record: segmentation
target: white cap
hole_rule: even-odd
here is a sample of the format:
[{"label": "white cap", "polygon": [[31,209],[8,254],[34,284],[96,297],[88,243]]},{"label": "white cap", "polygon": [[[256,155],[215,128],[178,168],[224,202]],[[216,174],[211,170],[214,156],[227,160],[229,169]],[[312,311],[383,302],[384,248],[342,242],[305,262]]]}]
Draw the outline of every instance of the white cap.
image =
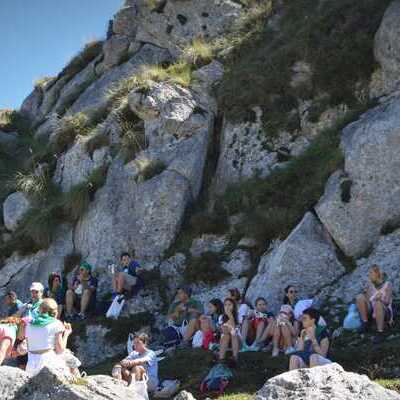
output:
[{"label": "white cap", "polygon": [[34,282],[31,284],[30,291],[34,290],[35,291],[43,292],[44,290],[44,285],[43,287],[42,283],[38,282]]}]

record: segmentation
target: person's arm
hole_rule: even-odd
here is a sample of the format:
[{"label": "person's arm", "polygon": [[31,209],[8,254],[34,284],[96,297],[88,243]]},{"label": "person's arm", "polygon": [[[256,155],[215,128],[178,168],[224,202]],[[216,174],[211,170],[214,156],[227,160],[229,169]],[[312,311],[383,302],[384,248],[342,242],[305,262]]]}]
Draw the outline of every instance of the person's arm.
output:
[{"label": "person's arm", "polygon": [[123,360],[123,365],[121,361],[121,365],[126,367],[128,368],[132,368],[136,366],[140,366],[144,365],[149,364],[151,360],[151,356],[149,355],[145,355],[145,356],[137,358],[133,360],[131,360],[127,359]]},{"label": "person's arm", "polygon": [[72,328],[71,325],[66,323],[65,325],[64,323],[64,330],[57,333],[56,336],[56,346],[55,350],[57,354],[62,354],[67,347],[68,338],[72,332]]},{"label": "person's arm", "polygon": [[7,355],[10,347],[12,344],[12,343],[11,339],[7,338],[4,338],[4,339],[0,341],[0,366],[1,366]]},{"label": "person's arm", "polygon": [[389,304],[391,301],[393,289],[392,291],[392,285],[389,283],[388,283],[381,289],[380,293],[381,293],[380,299],[384,304],[389,305]]},{"label": "person's arm", "polygon": [[304,341],[303,337],[304,335],[304,331],[302,331],[296,343],[296,349],[299,351],[303,351],[304,349]]}]

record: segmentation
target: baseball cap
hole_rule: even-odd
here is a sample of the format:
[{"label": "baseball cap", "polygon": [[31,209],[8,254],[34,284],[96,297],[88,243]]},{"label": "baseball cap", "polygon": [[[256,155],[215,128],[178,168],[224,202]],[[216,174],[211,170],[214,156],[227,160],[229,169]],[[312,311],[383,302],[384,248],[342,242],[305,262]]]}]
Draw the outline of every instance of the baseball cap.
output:
[{"label": "baseball cap", "polygon": [[38,291],[43,292],[44,290],[44,286],[39,282],[34,282],[31,284],[30,291],[35,290],[33,291]]}]

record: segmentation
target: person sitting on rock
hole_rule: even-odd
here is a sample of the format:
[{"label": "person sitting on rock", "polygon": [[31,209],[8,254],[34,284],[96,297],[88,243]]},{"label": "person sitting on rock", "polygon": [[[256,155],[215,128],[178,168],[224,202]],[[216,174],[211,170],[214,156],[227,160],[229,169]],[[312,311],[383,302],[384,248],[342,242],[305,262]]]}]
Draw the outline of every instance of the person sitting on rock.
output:
[{"label": "person sitting on rock", "polygon": [[238,322],[241,327],[250,309],[249,305],[246,303],[240,292],[238,288],[233,288],[228,290],[227,297],[235,301],[237,305],[238,309]]},{"label": "person sitting on rock", "polygon": [[170,326],[174,326],[177,331],[179,331],[183,338],[182,347],[189,346],[194,333],[200,328],[199,322],[199,318],[203,311],[203,305],[195,299],[191,297],[191,289],[188,287],[180,287],[177,292],[176,300],[170,307],[168,311],[168,319],[170,322]]},{"label": "person sitting on rock", "polygon": [[134,351],[113,368],[112,375],[115,379],[123,380],[130,384],[136,381],[140,381],[144,379],[144,375],[147,375],[148,380],[147,385],[149,392],[155,392],[159,386],[158,367],[158,362],[156,354],[148,348],[149,338],[147,334],[141,333],[142,334],[135,335],[133,341]]},{"label": "person sitting on rock", "polygon": [[[72,318],[80,320],[85,319],[88,311],[95,309],[96,302],[97,280],[92,274],[92,266],[86,262],[81,262],[78,275],[74,279],[71,286],[67,291],[66,296],[66,319],[70,319]],[[78,310],[78,314],[73,316],[74,307]]]},{"label": "person sitting on rock", "polygon": [[4,297],[4,303],[7,308],[7,316],[10,317],[16,315],[18,312],[23,306],[23,302],[18,299],[16,292],[13,291],[9,291]]},{"label": "person sitting on rock", "polygon": [[137,273],[137,271],[140,266],[138,262],[132,259],[129,253],[125,252],[126,253],[121,254],[120,261],[120,266],[118,266],[114,272],[113,281],[113,289],[115,294],[122,300],[126,291],[134,295],[143,287],[143,283],[140,277]]},{"label": "person sitting on rock", "polygon": [[362,322],[360,332],[365,332],[368,328],[371,318],[376,321],[377,335],[374,339],[374,343],[380,343],[383,339],[384,330],[386,325],[391,325],[393,321],[392,301],[393,297],[392,290],[392,286],[387,277],[382,271],[378,265],[373,265],[369,271],[369,281],[366,286],[363,293],[358,295],[356,299],[357,306]]},{"label": "person sitting on rock", "polygon": [[0,321],[0,367],[5,359],[17,355],[13,350],[14,344],[17,338],[19,326],[22,322],[20,318],[12,317],[8,318]]},{"label": "person sitting on rock", "polygon": [[54,272],[49,275],[48,282],[48,286],[44,293],[46,298],[53,298],[57,302],[58,306],[58,318],[61,318],[62,313],[65,302],[65,290],[62,284],[62,279],[60,273]]},{"label": "person sitting on rock", "polygon": [[[247,316],[242,325],[241,334],[243,340],[242,347],[242,351],[257,351],[261,348],[262,338],[267,326],[274,322],[274,316],[272,312],[268,312],[268,308],[266,299],[262,297],[258,297],[255,302],[255,309],[248,312]],[[247,341],[252,341],[252,345],[248,346]]]},{"label": "person sitting on rock", "polygon": [[238,318],[238,314],[237,305],[235,301],[231,298],[227,298],[224,302],[224,314],[222,320],[220,345],[219,354],[219,360],[225,362],[226,354],[230,346],[232,350],[233,356],[233,364],[236,365],[238,360],[239,352],[242,340]]},{"label": "person sitting on rock", "polygon": [[219,299],[217,298],[213,298],[215,299],[210,300],[208,304],[208,310],[207,315],[211,318],[213,329],[214,331],[219,330],[218,329],[221,324],[221,319],[224,313],[224,306],[223,302]]},{"label": "person sitting on rock", "polygon": [[295,369],[320,366],[332,363],[327,357],[330,343],[329,340],[329,336],[326,327],[317,324],[320,318],[319,312],[313,308],[308,308],[303,312],[302,319],[303,329],[298,339],[296,347],[297,351],[291,355],[290,360],[289,369],[291,370]]},{"label": "person sitting on rock", "polygon": [[38,374],[43,367],[51,365],[58,370],[65,376],[71,376],[70,370],[66,364],[63,354],[67,347],[67,342],[69,337],[72,332],[71,324],[64,324],[56,318],[58,311],[58,306],[55,300],[47,298],[40,304],[38,315],[25,326],[25,336],[27,340],[28,350],[28,362],[26,368],[26,372],[32,376]]},{"label": "person sitting on rock", "polygon": [[38,314],[40,306],[43,300],[44,286],[39,282],[33,282],[30,287],[31,299],[29,302],[24,304],[20,309],[17,314],[17,316],[29,317],[29,319],[34,319]]}]

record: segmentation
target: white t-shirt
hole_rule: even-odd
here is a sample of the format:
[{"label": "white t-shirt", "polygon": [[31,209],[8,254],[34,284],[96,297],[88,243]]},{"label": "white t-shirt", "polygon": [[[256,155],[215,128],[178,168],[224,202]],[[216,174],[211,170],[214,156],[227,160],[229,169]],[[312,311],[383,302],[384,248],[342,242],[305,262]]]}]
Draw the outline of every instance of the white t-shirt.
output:
[{"label": "white t-shirt", "polygon": [[250,308],[247,304],[243,303],[239,305],[238,312],[238,320],[239,324],[242,324],[247,315]]},{"label": "white t-shirt", "polygon": [[56,337],[57,334],[64,331],[64,326],[61,321],[57,320],[43,327],[32,326],[31,324],[27,325],[26,330],[26,335],[28,346],[29,351],[38,351],[50,349],[55,349]]}]

